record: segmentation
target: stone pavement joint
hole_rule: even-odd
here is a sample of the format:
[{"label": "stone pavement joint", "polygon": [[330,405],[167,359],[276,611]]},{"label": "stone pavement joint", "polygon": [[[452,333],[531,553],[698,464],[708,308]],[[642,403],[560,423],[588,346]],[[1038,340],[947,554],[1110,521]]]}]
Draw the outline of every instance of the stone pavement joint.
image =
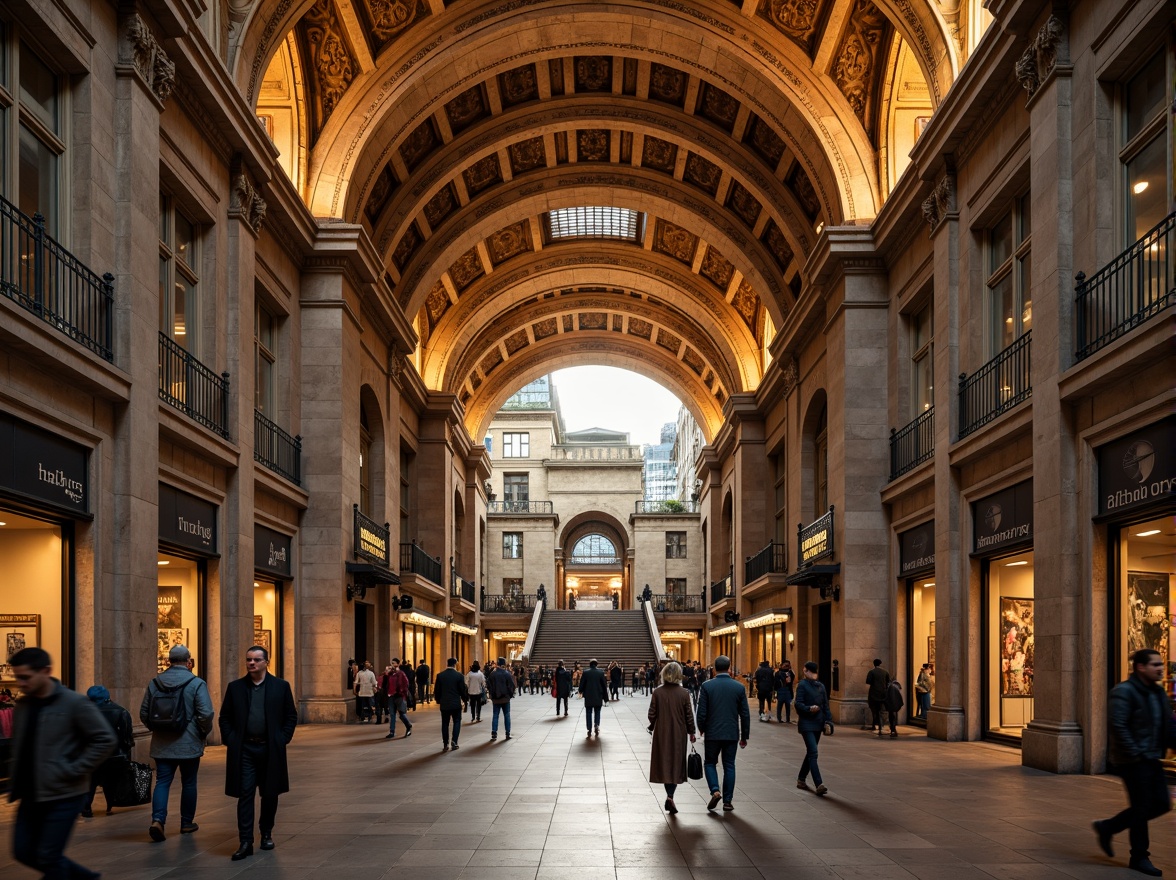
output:
[{"label": "stone pavement joint", "polygon": [[[112,880],[160,879],[335,880],[344,875],[417,880],[716,880],[855,878],[874,880],[1036,880],[1129,877],[1126,834],[1116,839],[1117,860],[1104,858],[1089,824],[1126,806],[1122,785],[1112,777],[1060,776],[1021,767],[1019,752],[990,744],[937,742],[908,727],[896,741],[845,729],[820,743],[821,768],[830,792],[824,799],[794,787],[804,747],[794,725],[753,724],[749,746],[737,756],[736,811],[707,813],[704,781],[679,786],[675,818],[663,814],[664,790],[646,781],[650,742],[645,719],[648,698],[622,699],[603,708],[600,739],[585,739],[583,707],[573,700],[573,714],[557,718],[549,695],[523,695],[512,703],[512,741],[489,742],[490,722],[462,725],[459,752],[441,752],[439,714],[433,707],[413,713],[414,737],[389,741],[376,725],[308,725],[299,728],[289,751],[292,791],[281,798],[274,836],[277,848],[234,863],[228,858],[236,847],[235,801],[223,795],[224,748],[210,748],[201,766],[197,834],[179,835],[179,784],[173,787],[166,842],[149,842],[149,806],[105,814],[99,792],[95,819],[79,820],[66,853]],[[1151,823],[1152,861],[1176,877],[1176,813]],[[0,874],[6,880],[30,880],[38,875],[10,861],[14,804],[0,806],[0,833],[6,835]]]}]

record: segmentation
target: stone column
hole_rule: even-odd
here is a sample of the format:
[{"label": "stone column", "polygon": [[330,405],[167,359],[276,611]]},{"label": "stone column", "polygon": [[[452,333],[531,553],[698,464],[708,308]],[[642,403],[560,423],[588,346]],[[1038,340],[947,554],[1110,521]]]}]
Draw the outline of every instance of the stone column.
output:
[{"label": "stone column", "polygon": [[[732,587],[736,594],[731,607],[742,617],[750,616],[751,602],[741,598],[745,583],[745,560],[762,550],[771,538],[774,527],[774,520],[768,506],[772,499],[770,488],[765,492],[765,474],[770,473],[766,456],[765,433],[762,415],[757,409],[754,393],[732,394],[726,411],[728,420],[734,423],[735,440],[730,454],[733,471],[734,506],[733,511],[733,551],[734,565]],[[754,633],[740,625],[737,634],[737,649],[732,661],[739,674],[753,672],[761,658],[753,656],[752,644]]]},{"label": "stone column", "polygon": [[1076,452],[1078,441],[1058,391],[1058,376],[1072,363],[1073,191],[1072,132],[1072,67],[1068,62],[1065,22],[1052,14],[1017,65],[1018,78],[1028,91],[1031,133],[1030,190],[1032,205],[1032,291],[1033,329],[1031,356],[1034,455],[1034,552],[1041,564],[1034,568],[1035,622],[1034,718],[1022,735],[1022,764],[1056,773],[1083,771],[1083,734],[1078,722],[1079,696],[1089,671],[1083,659],[1079,612],[1083,599],[1077,523]]}]

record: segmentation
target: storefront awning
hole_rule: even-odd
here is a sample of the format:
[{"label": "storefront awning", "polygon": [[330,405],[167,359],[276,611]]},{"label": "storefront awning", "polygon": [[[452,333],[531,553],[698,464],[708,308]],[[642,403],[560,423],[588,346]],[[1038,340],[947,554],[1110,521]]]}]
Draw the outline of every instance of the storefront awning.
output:
[{"label": "storefront awning", "polygon": [[370,588],[385,584],[399,585],[401,581],[398,575],[383,566],[371,563],[346,562],[346,571],[357,587]]},{"label": "storefront awning", "polygon": [[828,565],[813,565],[789,575],[786,580],[787,585],[797,585],[817,588],[830,586],[833,576],[840,573],[840,563]]}]

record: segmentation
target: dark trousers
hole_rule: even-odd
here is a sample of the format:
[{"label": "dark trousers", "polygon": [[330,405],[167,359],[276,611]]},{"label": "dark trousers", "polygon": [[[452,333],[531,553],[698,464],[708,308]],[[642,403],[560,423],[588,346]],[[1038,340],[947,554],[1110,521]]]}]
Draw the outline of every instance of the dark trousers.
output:
[{"label": "dark trousers", "polygon": [[382,724],[384,714],[388,713],[388,697],[386,692],[379,692],[375,698],[375,724]]},{"label": "dark trousers", "polygon": [[711,792],[719,791],[717,765],[721,757],[723,768],[722,797],[725,804],[732,801],[735,784],[735,762],[739,743],[734,740],[716,740],[706,737],[704,741],[704,775]]},{"label": "dark trousers", "polygon": [[[777,721],[789,722],[791,719],[791,704],[793,700],[792,690],[786,689],[777,690]],[[783,713],[783,719],[780,717]]]},{"label": "dark trousers", "polygon": [[872,728],[881,731],[883,725],[882,716],[884,709],[884,701],[881,699],[868,698],[868,706],[872,716]]},{"label": "dark trousers", "polygon": [[108,759],[92,773],[89,793],[84,800],[83,809],[91,810],[97,788],[101,786],[105,795],[108,814],[113,809],[108,793],[109,787],[115,783],[120,773],[126,773],[128,769],[127,758],[119,753]]},{"label": "dark trousers", "polygon": [[615,700],[619,698],[618,697],[619,685],[615,683],[610,683],[609,687],[611,699]]},{"label": "dark trousers", "polygon": [[822,734],[821,730],[804,730],[800,732],[806,748],[806,754],[801,766],[798,777],[798,781],[806,781],[811,771],[814,783],[818,785],[822,785],[822,779],[818,765],[818,745]]},{"label": "dark trousers", "polygon": [[452,744],[457,746],[462,719],[462,709],[440,709],[441,719],[441,730],[443,743],[447,745],[450,743],[450,728],[452,723]]},{"label": "dark trousers", "polygon": [[373,717],[373,697],[357,696],[357,715],[361,721],[370,721]]},{"label": "dark trousers", "polygon": [[429,683],[427,682],[418,681],[417,684],[418,698],[418,702],[424,703],[430,701],[429,688]]},{"label": "dark trousers", "polygon": [[17,861],[43,873],[46,880],[66,880],[70,878],[94,878],[100,875],[64,857],[64,849],[85,799],[84,795],[69,798],[37,803],[25,797],[20,802],[14,826],[14,856]]},{"label": "dark trousers", "polygon": [[483,705],[481,697],[478,693],[470,696],[471,721],[475,721],[480,720],[480,716],[482,705]]},{"label": "dark trousers", "polygon": [[557,696],[556,709],[556,715],[560,715],[560,708],[561,702],[563,707],[563,714],[567,714],[569,710],[568,705],[569,698],[566,696]]},{"label": "dark trousers", "polygon": [[758,691],[759,707],[759,711],[761,715],[770,714],[772,696],[770,692]]},{"label": "dark trousers", "polygon": [[594,726],[598,730],[600,725],[601,705],[597,705],[593,706],[585,705],[585,715],[588,731],[591,732]]},{"label": "dark trousers", "polygon": [[242,746],[241,775],[241,794],[238,799],[237,812],[239,839],[242,843],[253,843],[253,831],[255,800],[258,789],[262,790],[260,819],[258,823],[259,829],[264,836],[271,833],[275,822],[278,799],[277,794],[266,795],[268,748],[265,744],[255,744],[246,742]]},{"label": "dark trousers", "polygon": [[1129,829],[1130,847],[1130,858],[1133,863],[1149,857],[1149,839],[1148,822],[1171,810],[1171,801],[1162,765],[1159,760],[1146,760],[1116,768],[1126,787],[1129,803],[1128,808],[1102,823],[1102,828],[1113,835]]}]

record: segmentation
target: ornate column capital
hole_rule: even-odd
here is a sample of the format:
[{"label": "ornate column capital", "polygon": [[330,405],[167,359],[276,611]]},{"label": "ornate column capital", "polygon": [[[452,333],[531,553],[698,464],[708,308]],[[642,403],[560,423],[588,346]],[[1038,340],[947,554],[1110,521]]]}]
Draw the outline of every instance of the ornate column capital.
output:
[{"label": "ornate column capital", "polygon": [[1041,28],[1032,42],[1016,63],[1015,73],[1018,81],[1027,91],[1029,100],[1033,98],[1042,84],[1054,70],[1058,62],[1059,49],[1062,45],[1065,34],[1065,24],[1062,19],[1052,14]]},{"label": "ornate column capital", "polygon": [[955,179],[954,174],[949,173],[944,175],[936,185],[929,196],[922,202],[922,210],[930,228],[930,233],[934,233],[938,226],[947,215],[955,211]]},{"label": "ornate column capital", "polygon": [[133,69],[161,105],[168,99],[175,84],[175,66],[159,43],[145,19],[134,11],[123,18],[120,24],[119,65]]},{"label": "ornate column capital", "polygon": [[228,216],[242,220],[256,235],[260,233],[267,208],[266,202],[259,194],[255,185],[238,157],[233,166],[231,185],[231,201]]}]

